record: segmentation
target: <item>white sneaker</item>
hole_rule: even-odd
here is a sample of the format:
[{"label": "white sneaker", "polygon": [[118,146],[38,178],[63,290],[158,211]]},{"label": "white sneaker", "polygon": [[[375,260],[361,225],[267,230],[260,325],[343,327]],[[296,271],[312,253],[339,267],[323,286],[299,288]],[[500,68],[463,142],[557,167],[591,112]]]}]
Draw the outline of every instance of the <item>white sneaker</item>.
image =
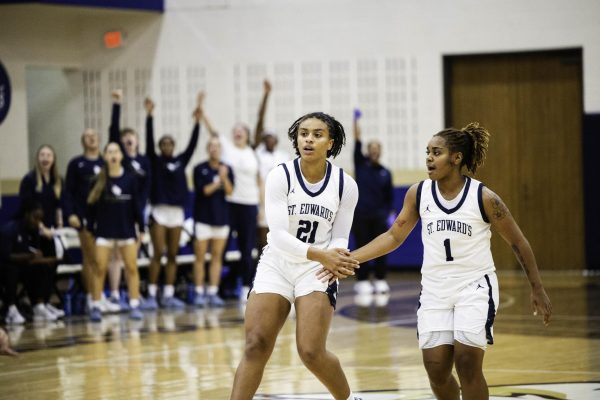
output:
[{"label": "white sneaker", "polygon": [[376,293],[374,297],[374,303],[376,307],[384,307],[388,305],[390,297],[390,293]]},{"label": "white sneaker", "polygon": [[354,290],[357,294],[362,295],[372,294],[374,290],[374,288],[370,281],[366,280],[362,281],[359,281],[354,284]]},{"label": "white sneaker", "polygon": [[25,324],[26,320],[25,319],[19,312],[16,306],[12,304],[9,308],[7,315],[5,320],[8,325],[20,325]]},{"label": "white sneaker", "polygon": [[58,318],[62,318],[65,316],[65,312],[64,311],[53,306],[52,304],[48,303],[44,305],[48,311],[53,314]]},{"label": "white sneaker", "polygon": [[121,310],[120,304],[111,302],[110,300],[104,297],[101,301],[102,303],[102,307],[100,308],[105,308],[103,312],[110,313],[119,313]]},{"label": "white sneaker", "polygon": [[33,320],[36,322],[50,322],[55,321],[57,320],[57,316],[48,310],[44,304],[42,303],[36,305],[33,309]]},{"label": "white sneaker", "polygon": [[354,297],[354,302],[356,306],[361,307],[369,307],[373,301],[374,297],[372,293],[368,293],[364,294],[356,294]]},{"label": "white sneaker", "polygon": [[390,292],[390,288],[388,284],[385,280],[376,280],[374,283],[374,289],[375,293],[381,294],[384,293],[388,293]]}]

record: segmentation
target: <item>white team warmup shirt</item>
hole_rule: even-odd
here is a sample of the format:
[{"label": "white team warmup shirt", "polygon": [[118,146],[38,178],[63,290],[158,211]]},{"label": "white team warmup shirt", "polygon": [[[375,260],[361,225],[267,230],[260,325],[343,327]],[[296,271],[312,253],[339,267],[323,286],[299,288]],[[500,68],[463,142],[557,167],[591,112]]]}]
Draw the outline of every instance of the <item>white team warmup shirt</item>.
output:
[{"label": "white team warmup shirt", "polygon": [[307,256],[308,247],[313,246],[321,249],[334,248],[347,248],[355,208],[358,198],[358,190],[355,180],[341,169],[328,161],[325,177],[319,182],[311,184],[304,179],[300,167],[300,159],[297,158],[273,169],[267,177],[265,200],[266,216],[269,228],[267,239],[268,244],[265,249],[265,255],[274,253],[291,263],[306,263],[318,265],[317,261],[308,261]]},{"label": "white team warmup shirt", "polygon": [[259,202],[259,189],[257,179],[259,171],[259,163],[254,151],[249,145],[242,149],[237,147],[227,138],[220,136],[223,152],[223,161],[231,167],[233,171],[235,180],[233,191],[230,195],[226,197],[226,200],[233,203],[248,205],[257,205]]},{"label": "white team warmup shirt", "polygon": [[422,269],[422,286],[442,298],[450,297],[471,283],[489,273],[493,273],[495,269],[490,247],[491,229],[483,208],[482,191],[484,186],[481,182],[466,176],[463,189],[454,200],[447,201],[443,198],[435,182],[429,179],[420,183],[417,192],[417,205],[422,225],[422,239],[424,247],[424,253]]},{"label": "white team warmup shirt", "polygon": [[280,164],[286,162],[292,158],[289,154],[283,151],[276,149],[272,152],[269,152],[263,144],[260,144],[255,150],[257,158],[258,158],[260,175],[263,180],[265,180],[269,172],[274,168]]}]

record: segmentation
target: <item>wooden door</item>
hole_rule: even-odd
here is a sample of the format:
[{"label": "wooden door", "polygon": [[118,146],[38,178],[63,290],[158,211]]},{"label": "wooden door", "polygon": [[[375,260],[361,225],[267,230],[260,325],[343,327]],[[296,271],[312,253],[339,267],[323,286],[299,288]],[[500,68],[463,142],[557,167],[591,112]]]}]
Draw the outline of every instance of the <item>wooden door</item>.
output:
[{"label": "wooden door", "polygon": [[[580,50],[491,55],[455,56],[445,58],[446,125],[459,128],[472,121],[478,121],[492,133],[486,165],[478,172],[476,178],[481,180],[504,200],[534,249],[540,267],[544,269],[585,268],[584,245],[581,128],[582,112],[582,78]],[[509,246],[496,233],[492,239],[492,249],[497,268],[518,268],[518,264]]]}]

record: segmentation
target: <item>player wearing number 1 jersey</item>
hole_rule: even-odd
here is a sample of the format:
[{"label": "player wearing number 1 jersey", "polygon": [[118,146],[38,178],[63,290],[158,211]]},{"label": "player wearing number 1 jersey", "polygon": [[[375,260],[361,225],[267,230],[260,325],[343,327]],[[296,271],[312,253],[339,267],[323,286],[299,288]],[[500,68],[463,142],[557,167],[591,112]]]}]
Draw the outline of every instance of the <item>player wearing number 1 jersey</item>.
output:
[{"label": "player wearing number 1 jersey", "polygon": [[323,113],[312,113],[299,118],[289,130],[289,136],[299,158],[280,165],[271,171],[266,180],[265,201],[266,217],[269,228],[267,243],[259,262],[255,279],[247,304],[245,319],[246,343],[244,353],[235,376],[231,399],[251,399],[259,386],[265,366],[272,352],[276,338],[293,304],[296,311],[296,339],[299,355],[305,365],[327,388],[336,400],[355,400],[337,357],[326,350],[326,341],[336,302],[337,280],[322,283],[317,276],[319,269],[325,268],[338,278],[353,275],[358,263],[350,257],[347,247],[354,211],[358,198],[356,181],[326,159],[338,155],[345,141],[343,126],[332,117]]},{"label": "player wearing number 1 jersey", "polygon": [[[540,312],[546,325],[549,321],[552,310],[550,301],[544,290],[532,249],[502,200],[493,192],[474,179],[462,174],[463,167],[473,174],[483,163],[488,149],[489,133],[477,123],[472,123],[460,130],[452,128],[438,132],[428,143],[426,161],[429,179],[411,186],[405,197],[403,208],[391,228],[368,244],[351,253],[360,263],[388,253],[402,244],[417,222],[421,218],[424,250],[422,273],[422,288],[417,315],[419,345],[432,390],[438,399],[459,400],[461,393],[464,400],[490,398],[482,367],[486,344],[492,344],[492,326],[498,305],[498,286],[490,248],[491,226],[497,231],[511,247],[525,272],[531,287],[531,304],[535,315]],[[325,280],[333,276],[327,271],[322,271],[319,276]],[[460,382],[460,387],[451,372],[455,366]]]}]

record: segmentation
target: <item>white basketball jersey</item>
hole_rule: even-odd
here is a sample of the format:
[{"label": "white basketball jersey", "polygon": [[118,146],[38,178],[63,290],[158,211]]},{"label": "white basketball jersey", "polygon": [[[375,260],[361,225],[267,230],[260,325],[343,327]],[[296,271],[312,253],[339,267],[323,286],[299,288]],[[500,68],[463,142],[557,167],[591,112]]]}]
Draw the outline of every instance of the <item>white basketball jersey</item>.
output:
[{"label": "white basketball jersey", "polygon": [[[298,157],[275,168],[284,168],[288,182],[287,200],[289,223],[289,233],[298,239],[323,250],[328,247],[332,238],[332,228],[340,203],[344,186],[344,181],[352,178],[345,174],[343,170],[328,161],[325,177],[321,186],[315,191],[309,190],[302,176]],[[292,262],[306,262],[306,259],[300,260],[283,252],[281,255]],[[266,240],[271,244],[270,231]],[[273,246],[268,246],[270,250],[276,251]]]},{"label": "white basketball jersey", "polygon": [[434,291],[441,297],[449,297],[470,283],[495,270],[490,247],[491,230],[483,207],[482,192],[484,185],[480,182],[467,176],[464,189],[458,202],[453,208],[447,208],[443,205],[444,201],[437,186],[436,182],[428,179],[420,183],[417,192],[417,205],[421,219],[422,227],[422,239],[424,247],[424,253],[422,271],[422,285],[428,289]]}]

